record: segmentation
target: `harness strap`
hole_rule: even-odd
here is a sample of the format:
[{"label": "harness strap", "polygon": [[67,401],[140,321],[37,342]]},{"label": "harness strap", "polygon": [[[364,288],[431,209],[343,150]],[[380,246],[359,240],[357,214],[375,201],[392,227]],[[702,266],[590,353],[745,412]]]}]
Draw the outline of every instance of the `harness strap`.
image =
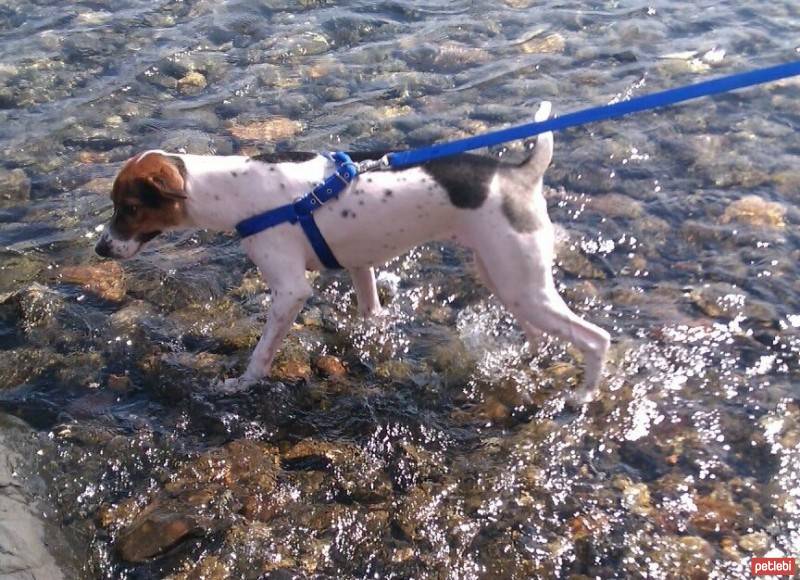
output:
[{"label": "harness strap", "polygon": [[336,164],[335,172],[306,195],[296,199],[293,203],[278,207],[243,220],[236,225],[236,230],[243,239],[283,223],[300,224],[309,242],[323,265],[330,269],[338,269],[342,268],[325,240],[314,219],[312,214],[324,204],[332,199],[336,199],[339,195],[358,175],[357,167],[345,152],[337,152],[326,156]]}]

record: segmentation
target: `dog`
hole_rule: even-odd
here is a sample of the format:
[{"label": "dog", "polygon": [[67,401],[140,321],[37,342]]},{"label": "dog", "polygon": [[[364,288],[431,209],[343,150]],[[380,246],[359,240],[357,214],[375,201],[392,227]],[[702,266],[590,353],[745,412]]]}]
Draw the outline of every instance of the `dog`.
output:
[{"label": "dog", "polygon": [[[610,334],[573,313],[558,294],[553,278],[554,232],[543,193],[543,176],[553,157],[553,134],[539,134],[527,159],[518,165],[468,153],[401,170],[389,169],[362,174],[335,200],[329,202],[313,213],[319,228],[338,261],[350,273],[361,316],[373,316],[381,310],[373,268],[421,244],[436,240],[454,241],[472,250],[481,279],[516,319],[532,343],[543,331],[572,343],[583,355],[584,375],[582,385],[566,396],[571,403],[582,404],[594,399],[610,343]],[[151,150],[126,161],[112,186],[113,215],[94,249],[99,256],[121,259],[132,258],[145,244],[163,232],[187,227],[231,232],[241,220],[294,201],[334,172],[333,161],[320,154],[291,152],[255,156],[200,156]],[[300,226],[284,223],[241,240],[246,253],[258,267],[273,296],[269,317],[243,376],[223,382],[224,389],[243,388],[268,376],[275,354],[312,291],[305,272],[323,267]],[[543,101],[534,118],[541,122],[549,117],[551,104]],[[374,156],[352,153],[355,162]]]}]

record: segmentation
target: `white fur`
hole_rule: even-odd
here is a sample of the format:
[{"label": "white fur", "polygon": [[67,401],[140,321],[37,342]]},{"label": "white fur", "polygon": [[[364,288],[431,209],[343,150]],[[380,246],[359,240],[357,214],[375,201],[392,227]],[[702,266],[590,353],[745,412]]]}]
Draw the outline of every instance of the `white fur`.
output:
[{"label": "white fur", "polygon": [[[585,373],[583,389],[574,393],[578,403],[591,400],[599,381],[610,340],[607,332],[573,314],[558,294],[552,276],[554,234],[542,192],[542,175],[551,161],[553,144],[551,132],[537,138],[536,150],[527,170],[537,176],[523,198],[535,214],[537,226],[530,234],[514,231],[503,211],[503,179],[493,179],[489,196],[479,209],[459,209],[451,203],[446,192],[420,167],[398,172],[387,171],[363,174],[341,196],[314,213],[317,224],[339,262],[349,271],[355,287],[361,313],[368,316],[380,311],[373,268],[422,243],[437,240],[454,240],[475,251],[479,272],[490,289],[515,316],[531,340],[542,330],[572,342],[584,355]],[[305,162],[270,165],[250,160],[246,157],[181,155],[187,171],[186,202],[190,226],[225,231],[233,230],[240,220],[293,201],[331,174],[334,165],[322,155]],[[271,313],[243,377],[225,382],[227,387],[244,386],[267,375],[281,342],[312,291],[304,272],[322,267],[300,227],[285,223],[242,240],[243,246],[272,290]],[[550,103],[543,103],[535,118],[540,121],[549,117]]]}]

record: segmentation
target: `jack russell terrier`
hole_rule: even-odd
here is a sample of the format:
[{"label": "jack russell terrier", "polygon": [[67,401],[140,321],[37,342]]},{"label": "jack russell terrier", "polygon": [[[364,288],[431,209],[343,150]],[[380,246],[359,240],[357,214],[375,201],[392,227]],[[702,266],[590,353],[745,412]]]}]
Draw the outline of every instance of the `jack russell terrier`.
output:
[{"label": "jack russell terrier", "polygon": [[[557,293],[553,278],[554,232],[543,193],[543,176],[553,157],[553,135],[548,132],[537,137],[530,158],[518,165],[468,153],[401,170],[383,170],[360,175],[336,198],[314,213],[316,223],[339,263],[350,273],[361,315],[370,316],[381,311],[373,268],[421,244],[436,240],[453,240],[473,251],[481,279],[517,320],[532,343],[541,331],[571,342],[583,354],[584,378],[582,386],[566,396],[570,403],[580,404],[593,400],[611,339],[607,332],[575,315]],[[163,232],[188,227],[231,232],[240,221],[297,199],[333,172],[335,164],[325,156],[309,153],[280,153],[255,156],[205,156],[149,151],[128,160],[116,178],[111,194],[115,210],[95,249],[99,256],[124,259],[134,256],[144,244]],[[273,296],[270,316],[243,376],[222,383],[226,390],[241,389],[267,376],[277,350],[312,291],[304,273],[324,267],[298,224],[284,223],[241,240],[246,253],[258,267]],[[550,102],[542,102],[535,118],[537,122],[549,118]],[[351,154],[355,162],[374,156]]]}]

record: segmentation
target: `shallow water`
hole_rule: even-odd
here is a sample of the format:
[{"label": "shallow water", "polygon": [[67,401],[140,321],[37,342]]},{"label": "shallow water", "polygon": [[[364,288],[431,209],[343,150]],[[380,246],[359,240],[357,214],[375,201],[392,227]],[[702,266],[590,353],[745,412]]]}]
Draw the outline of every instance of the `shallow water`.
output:
[{"label": "shallow water", "polygon": [[[90,578],[309,577],[327,578],[743,577],[752,555],[800,555],[800,266],[800,171],[797,167],[800,83],[791,81],[558,134],[554,162],[545,179],[552,217],[564,230],[557,277],[570,306],[611,332],[615,341],[600,400],[577,417],[564,413],[562,393],[580,377],[580,363],[570,348],[550,339],[528,346],[513,321],[478,283],[467,254],[453,246],[427,245],[386,265],[380,279],[389,316],[371,324],[357,321],[348,280],[325,272],[285,346],[276,379],[235,397],[211,395],[210,380],[242,370],[270,298],[232,236],[197,233],[170,236],[124,266],[125,278],[113,270],[100,298],[64,267],[98,262],[91,250],[100,225],[111,215],[107,189],[122,160],[148,147],[221,154],[279,149],[367,149],[415,146],[530,119],[539,100],[550,99],[561,113],[716,75],[796,59],[800,11],[794,2],[462,2],[100,1],[88,2],[9,2],[0,7],[0,205],[0,294],[0,347],[0,407],[37,428],[35,469],[49,484],[49,497]],[[345,361],[346,375],[337,374],[317,358],[326,353]]]}]

